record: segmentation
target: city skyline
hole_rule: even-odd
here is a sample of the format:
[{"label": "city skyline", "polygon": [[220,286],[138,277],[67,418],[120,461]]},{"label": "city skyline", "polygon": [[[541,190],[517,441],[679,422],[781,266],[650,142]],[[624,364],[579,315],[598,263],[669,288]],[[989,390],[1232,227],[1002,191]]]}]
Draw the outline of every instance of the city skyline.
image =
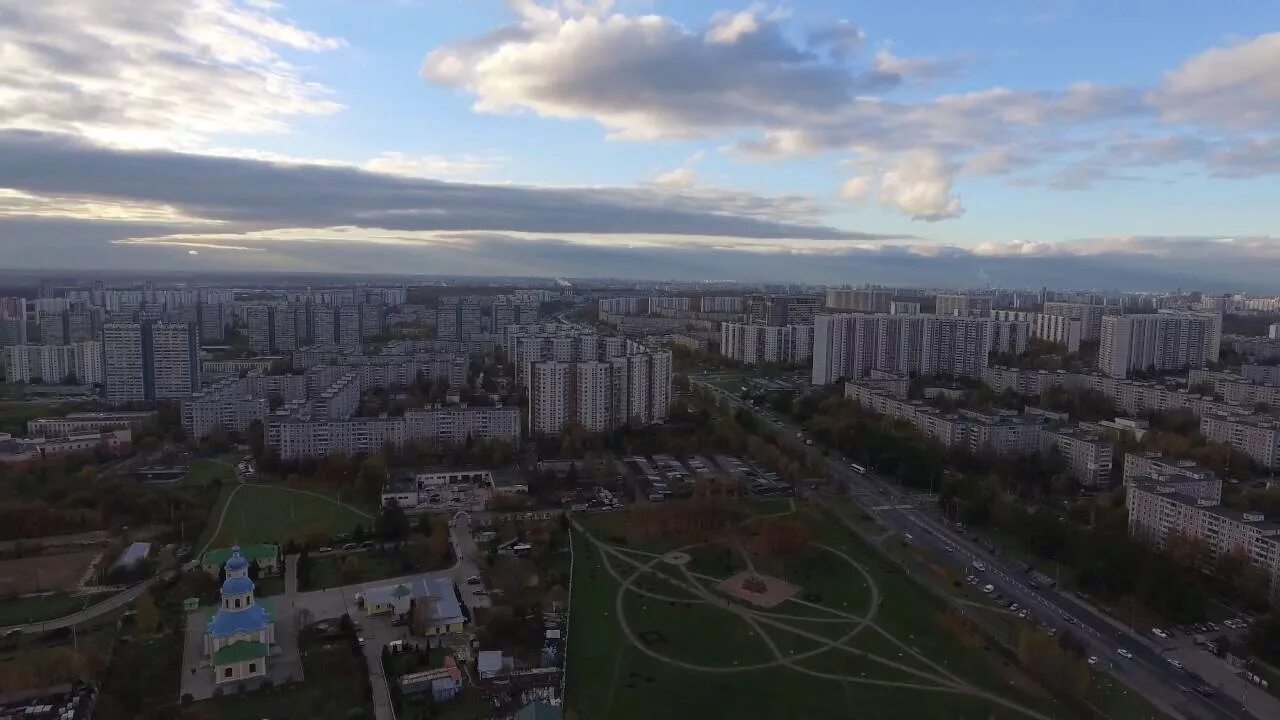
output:
[{"label": "city skyline", "polygon": [[294,2],[215,0],[196,4],[165,0],[140,11],[131,4],[48,2],[7,9],[0,92],[10,99],[0,123],[0,245],[9,268],[204,271],[390,272],[844,283],[999,285],[1064,284],[1144,290],[1190,285],[1212,290],[1271,290],[1280,244],[1272,233],[1280,92],[1269,69],[1280,63],[1279,13],[1273,8],[1123,8],[1065,1],[1031,9],[1012,2],[957,9],[939,2],[917,11],[814,2],[791,6],[694,2]]}]

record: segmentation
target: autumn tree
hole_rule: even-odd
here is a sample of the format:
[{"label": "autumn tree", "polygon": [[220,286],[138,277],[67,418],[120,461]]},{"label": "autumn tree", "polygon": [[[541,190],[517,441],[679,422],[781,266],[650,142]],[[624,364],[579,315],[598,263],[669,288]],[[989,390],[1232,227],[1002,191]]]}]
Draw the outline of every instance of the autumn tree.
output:
[{"label": "autumn tree", "polygon": [[158,628],[160,621],[159,612],[152,594],[148,592],[141,595],[135,605],[135,623],[139,633],[145,635],[153,634]]}]

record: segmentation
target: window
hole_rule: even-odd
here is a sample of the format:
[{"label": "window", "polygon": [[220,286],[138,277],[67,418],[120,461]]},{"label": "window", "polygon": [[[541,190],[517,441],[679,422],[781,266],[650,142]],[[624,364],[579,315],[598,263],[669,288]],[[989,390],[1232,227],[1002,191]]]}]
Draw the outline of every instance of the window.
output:
[{"label": "window", "polygon": [[231,678],[233,675],[233,668],[228,667],[224,669],[224,678]]},{"label": "window", "polygon": [[241,606],[241,599],[237,597],[234,601],[234,605],[238,610]]},{"label": "window", "polygon": [[250,673],[252,673],[256,672],[257,668],[256,667],[256,663],[250,663],[248,669]]}]

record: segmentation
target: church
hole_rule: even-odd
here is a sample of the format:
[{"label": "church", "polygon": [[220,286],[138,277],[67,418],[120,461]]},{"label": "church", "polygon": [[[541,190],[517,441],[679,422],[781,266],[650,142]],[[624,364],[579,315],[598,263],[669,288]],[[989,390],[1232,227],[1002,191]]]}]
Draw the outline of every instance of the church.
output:
[{"label": "church", "polygon": [[225,579],[220,590],[221,599],[219,608],[207,625],[204,637],[204,650],[213,667],[217,684],[267,676],[267,662],[274,643],[274,622],[269,611],[255,600],[255,586],[249,575],[249,562],[241,553],[239,547],[234,547],[230,557],[225,564]]}]

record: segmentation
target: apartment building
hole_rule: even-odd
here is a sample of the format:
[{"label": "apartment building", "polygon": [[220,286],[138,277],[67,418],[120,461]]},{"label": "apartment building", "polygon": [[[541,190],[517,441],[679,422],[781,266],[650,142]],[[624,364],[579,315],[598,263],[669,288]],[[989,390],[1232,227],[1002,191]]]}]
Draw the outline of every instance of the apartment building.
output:
[{"label": "apartment building", "polygon": [[315,305],[309,305],[307,309],[307,323],[308,331],[307,336],[313,344],[328,346],[337,344],[337,319],[334,307]]},{"label": "apartment building", "polygon": [[720,353],[729,359],[749,365],[756,365],[764,363],[803,364],[811,360],[813,344],[813,325],[769,326],[727,322],[720,325]]},{"label": "apartment building", "polygon": [[1030,337],[1063,345],[1071,352],[1078,352],[1082,338],[1082,324],[1080,320],[1058,315],[1012,310],[994,310],[993,317],[998,321],[1027,323]]},{"label": "apartment building", "polygon": [[446,296],[441,298],[436,314],[437,324],[437,339],[458,341],[471,339],[473,335],[481,334],[482,327],[482,314],[478,299],[471,297]]},{"label": "apartment building", "polygon": [[1280,386],[1280,365],[1262,365],[1246,363],[1241,366],[1240,374],[1246,379],[1260,384],[1274,386]]},{"label": "apartment building", "polygon": [[919,373],[926,316],[857,315],[840,314],[815,316],[812,358],[813,366],[811,381],[815,385],[830,384],[842,378],[854,379],[863,377],[873,370],[893,373],[914,374]]},{"label": "apartment building", "polygon": [[1046,315],[1060,316],[1081,321],[1081,341],[1086,342],[1096,341],[1101,337],[1103,318],[1107,316],[1121,315],[1121,310],[1120,306],[1072,302],[1045,302],[1041,312]]},{"label": "apartment building", "polygon": [[1280,420],[1272,416],[1264,415],[1205,413],[1200,417],[1200,432],[1210,440],[1227,444],[1243,453],[1262,465],[1271,468],[1280,467]]},{"label": "apartment building", "polygon": [[[997,328],[995,322],[984,318],[956,316],[951,317],[935,316],[924,316],[919,373],[923,375],[947,375],[961,377],[979,377],[983,368],[988,365],[988,356],[993,350],[1017,352],[1016,348],[1006,344],[1015,341],[1014,333],[1002,336],[1001,343],[997,345]],[[1024,350],[1026,333],[1020,335]],[[1002,325],[1017,325],[1017,323],[1006,323]]]},{"label": "apartment building", "polygon": [[[81,380],[77,372],[79,354],[97,348],[100,357],[101,351],[99,343],[91,343],[92,347],[86,350],[70,345],[14,345],[3,348],[4,364],[9,382],[18,383],[30,383],[38,380],[47,384],[63,383],[69,376],[75,376],[76,382],[94,382],[90,380]],[[97,382],[101,382],[100,364]]]},{"label": "apartment building", "polygon": [[956,294],[938,294],[936,298],[935,314],[941,316],[980,317],[988,317],[992,314],[994,303],[994,297],[990,295]]},{"label": "apartment building", "polygon": [[103,329],[103,382],[105,400],[110,403],[183,399],[200,390],[200,362],[196,329],[188,323],[147,322],[142,323],[107,323]]},{"label": "apartment building", "polygon": [[1273,408],[1280,409],[1280,386],[1264,384],[1251,380],[1239,374],[1199,369],[1193,369],[1188,374],[1188,385],[1207,384],[1212,388],[1214,393],[1226,401],[1246,406],[1252,406],[1263,403]]},{"label": "apartment building", "polygon": [[917,400],[908,400],[897,396],[893,389],[870,384],[848,382],[845,386],[845,396],[861,406],[874,412],[906,421],[924,436],[948,448],[961,448],[975,454],[990,453],[1004,456],[1033,454],[1040,451],[1042,418],[1022,415],[1012,412],[985,412],[970,410],[955,412],[944,412]]},{"label": "apartment building", "polygon": [[889,315],[920,315],[922,311],[921,303],[908,301],[894,301],[889,304]]},{"label": "apartment building", "polygon": [[699,304],[701,312],[708,313],[726,313],[739,314],[744,312],[744,299],[740,296],[707,296],[701,298]]},{"label": "apartment building", "polygon": [[1123,476],[1124,485],[1128,487],[1139,482],[1157,482],[1178,485],[1178,492],[1216,505],[1221,502],[1222,481],[1212,471],[1193,460],[1178,459],[1156,452],[1155,451],[1125,453]]},{"label": "apartment building", "polygon": [[262,397],[255,397],[247,379],[226,379],[214,384],[199,395],[182,403],[182,421],[184,430],[189,438],[203,439],[218,431],[239,434],[247,432],[253,423],[265,421],[269,408],[268,400]]},{"label": "apartment building", "polygon": [[126,428],[137,431],[154,424],[157,418],[156,411],[134,411],[130,412],[85,412],[71,413],[62,417],[33,419],[27,422],[27,435],[35,437],[58,437],[86,433],[93,433]]},{"label": "apartment building", "polygon": [[600,314],[623,315],[644,315],[650,313],[650,297],[616,297],[614,298],[603,298],[598,301],[598,310]]},{"label": "apartment building", "polygon": [[514,407],[432,407],[408,410],[402,418],[349,418],[338,420],[310,419],[304,414],[281,412],[270,416],[267,422],[267,444],[285,461],[314,460],[336,453],[351,454],[380,452],[387,445],[397,448],[416,442],[461,447],[470,439],[494,439],[518,445],[520,437],[520,410]]},{"label": "apartment building", "polygon": [[1218,361],[1221,335],[1221,316],[1213,314],[1161,312],[1156,314],[1109,316],[1103,318],[1098,363],[1100,372],[1113,377],[1128,377],[1132,372],[1153,369],[1159,371],[1204,367],[1207,363]]},{"label": "apartment building", "polygon": [[1081,485],[1087,488],[1104,488],[1110,483],[1113,455],[1111,440],[1102,435],[1085,428],[1064,427],[1056,429],[1044,429],[1041,434],[1041,450],[1046,453],[1055,452],[1065,460],[1072,474]]},{"label": "apartment building", "polygon": [[876,289],[828,289],[826,292],[825,307],[832,310],[868,313],[890,313],[890,306],[893,301],[894,294],[892,290]]},{"label": "apartment building", "polygon": [[779,326],[813,324],[815,316],[821,311],[822,299],[816,296],[802,295],[747,295],[745,301],[747,320],[749,324]]},{"label": "apartment building", "polygon": [[[1169,481],[1137,481],[1130,486],[1126,495],[1130,535],[1159,549],[1164,549],[1170,536],[1175,535],[1195,539],[1204,543],[1214,558],[1229,552],[1242,552],[1252,565],[1267,574],[1270,579],[1271,597],[1280,597],[1280,524],[1267,521],[1262,514],[1238,511],[1218,505],[1215,501],[1182,492],[1186,485],[1174,478]],[[1211,571],[1211,564],[1203,569]]]},{"label": "apartment building", "polygon": [[671,380],[671,356],[669,351],[646,351],[600,360],[564,362],[555,360],[531,362],[529,370],[529,433],[537,435],[555,434],[576,423],[591,432],[603,432],[631,422],[646,424],[665,422],[669,411]]}]

